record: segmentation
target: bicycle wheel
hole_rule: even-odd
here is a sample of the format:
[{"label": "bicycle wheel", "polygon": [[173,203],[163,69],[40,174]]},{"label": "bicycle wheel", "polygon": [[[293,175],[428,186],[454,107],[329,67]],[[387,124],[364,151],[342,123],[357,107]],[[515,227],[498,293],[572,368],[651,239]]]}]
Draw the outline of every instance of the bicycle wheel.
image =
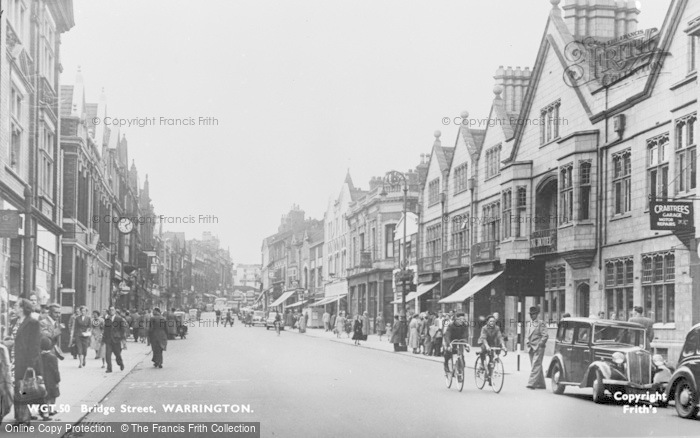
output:
[{"label": "bicycle wheel", "polygon": [[482,389],[485,385],[486,381],[486,374],[487,372],[483,362],[480,356],[477,356],[474,368],[475,372],[475,379],[476,385],[478,389]]},{"label": "bicycle wheel", "polygon": [[448,369],[449,370],[445,372],[445,381],[447,388],[451,387],[454,375],[454,359],[452,358],[451,357],[447,364]]},{"label": "bicycle wheel", "polygon": [[495,393],[499,393],[503,387],[504,381],[504,367],[502,361],[498,357],[494,359],[491,381],[492,385],[491,386]]},{"label": "bicycle wheel", "polygon": [[459,389],[460,393],[463,390],[465,381],[465,363],[463,358],[462,357],[458,357],[456,367],[456,372],[458,380]]}]

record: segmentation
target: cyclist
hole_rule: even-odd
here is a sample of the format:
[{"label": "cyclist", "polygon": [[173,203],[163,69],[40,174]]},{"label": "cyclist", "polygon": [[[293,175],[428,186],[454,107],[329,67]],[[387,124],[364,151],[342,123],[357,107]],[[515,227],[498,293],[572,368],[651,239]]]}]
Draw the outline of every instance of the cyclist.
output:
[{"label": "cyclist", "polygon": [[[444,369],[446,373],[450,371],[448,365],[452,357],[453,353],[457,353],[457,346],[450,346],[450,343],[455,340],[467,340],[469,335],[468,328],[466,321],[466,317],[464,313],[457,313],[453,323],[448,325],[445,330],[443,335],[444,353]],[[469,350],[468,344],[465,348],[468,353]]]},{"label": "cyclist", "polygon": [[275,311],[275,317],[274,322],[275,328],[279,337],[280,334],[280,330],[281,320],[282,322],[281,316],[278,311]]},{"label": "cyclist", "polygon": [[496,323],[496,319],[493,315],[489,315],[486,320],[486,324],[482,327],[479,339],[479,344],[481,344],[481,350],[480,355],[482,363],[485,363],[485,357],[488,353],[489,358],[488,369],[488,378],[489,384],[491,383],[490,378],[493,367],[493,356],[492,347],[500,346],[504,353],[504,357],[507,353],[506,347],[500,330]]}]

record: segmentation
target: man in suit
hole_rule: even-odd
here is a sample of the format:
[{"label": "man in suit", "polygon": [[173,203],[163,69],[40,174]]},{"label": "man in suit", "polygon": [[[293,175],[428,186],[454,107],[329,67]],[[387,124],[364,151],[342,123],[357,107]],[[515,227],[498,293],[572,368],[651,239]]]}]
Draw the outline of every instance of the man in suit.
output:
[{"label": "man in suit", "polygon": [[641,325],[645,328],[646,332],[646,337],[645,348],[647,351],[651,351],[650,343],[652,342],[654,337],[653,322],[650,318],[643,316],[645,310],[640,306],[634,306],[634,316],[629,319],[629,322],[637,323]]},{"label": "man in suit", "polygon": [[530,389],[546,389],[546,384],[543,371],[542,363],[548,338],[548,333],[546,323],[538,318],[540,311],[538,307],[534,306],[529,309],[531,320],[528,330],[527,340],[527,344],[531,365],[531,372],[527,387]]},{"label": "man in suit", "polygon": [[53,342],[53,351],[58,359],[63,360],[64,358],[60,347],[62,330],[63,324],[60,323],[60,305],[56,303],[48,305],[48,314],[44,315],[39,319],[42,335],[47,337]]},{"label": "man in suit", "polygon": [[14,400],[15,418],[17,422],[23,422],[29,424],[31,416],[26,402],[20,402],[20,383],[23,379],[28,368],[33,368],[36,376],[43,375],[43,367],[41,359],[41,347],[40,343],[41,335],[41,330],[39,320],[33,316],[35,308],[34,304],[30,301],[26,299],[20,299],[17,305],[17,309],[21,312],[21,321],[14,339],[14,356],[15,360],[14,365]]},{"label": "man in suit", "polygon": [[105,320],[105,325],[103,335],[103,342],[105,343],[106,349],[107,373],[112,373],[112,363],[111,359],[113,354],[115,355],[116,361],[122,371],[125,369],[121,355],[122,340],[124,336],[124,320],[117,314],[114,306],[109,306],[109,314]]},{"label": "man in suit", "polygon": [[153,308],[153,315],[150,319],[148,326],[148,341],[151,346],[153,354],[152,361],[154,363],[154,367],[162,368],[163,358],[163,351],[165,351],[167,346],[168,336],[166,325],[167,324],[166,319],[161,316],[159,308]]}]

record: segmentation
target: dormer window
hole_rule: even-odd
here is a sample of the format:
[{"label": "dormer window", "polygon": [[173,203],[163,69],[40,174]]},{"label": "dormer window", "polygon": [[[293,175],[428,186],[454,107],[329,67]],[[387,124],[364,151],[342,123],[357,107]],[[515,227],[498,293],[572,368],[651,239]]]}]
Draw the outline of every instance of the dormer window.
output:
[{"label": "dormer window", "polygon": [[548,143],[559,137],[559,125],[560,121],[559,116],[559,110],[561,101],[558,100],[541,109],[539,122],[540,126],[540,138],[541,146]]},{"label": "dormer window", "polygon": [[439,177],[429,182],[428,187],[428,204],[431,205],[438,203],[439,199],[439,194],[440,182]]},{"label": "dormer window", "polygon": [[500,144],[491,148],[486,151],[486,165],[485,178],[488,179],[497,175],[500,173],[500,160],[501,146]]}]

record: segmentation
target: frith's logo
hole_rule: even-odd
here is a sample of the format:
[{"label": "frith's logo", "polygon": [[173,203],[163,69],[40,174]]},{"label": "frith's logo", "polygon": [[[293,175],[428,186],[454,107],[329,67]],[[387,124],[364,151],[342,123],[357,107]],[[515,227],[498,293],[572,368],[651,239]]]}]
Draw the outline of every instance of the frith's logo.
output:
[{"label": "frith's logo", "polygon": [[657,47],[659,34],[656,28],[637,31],[609,41],[603,42],[588,37],[580,41],[572,41],[566,45],[564,56],[568,65],[563,74],[563,79],[566,84],[573,88],[582,86],[595,81],[606,87],[635,71],[643,71],[650,72],[657,66],[661,65],[664,59],[669,53],[664,52]]}]

